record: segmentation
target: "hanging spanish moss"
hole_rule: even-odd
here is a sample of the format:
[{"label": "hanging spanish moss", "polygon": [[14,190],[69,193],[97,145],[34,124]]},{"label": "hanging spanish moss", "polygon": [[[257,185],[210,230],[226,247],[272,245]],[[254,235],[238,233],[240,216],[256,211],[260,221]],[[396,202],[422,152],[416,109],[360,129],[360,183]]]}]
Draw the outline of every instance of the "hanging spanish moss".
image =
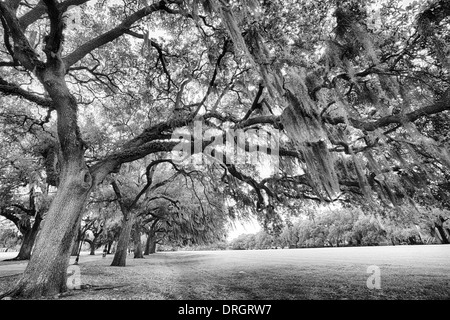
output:
[{"label": "hanging spanish moss", "polygon": [[286,100],[289,105],[284,111],[282,115],[281,121],[289,137],[296,142],[297,149],[301,154],[306,167],[305,172],[317,194],[320,196],[324,190],[328,198],[332,198],[340,192],[338,178],[334,165],[335,158],[328,149],[328,140],[327,135],[317,117],[316,107],[308,95],[306,87],[300,77],[297,77],[295,85],[290,85],[297,95],[286,89]]},{"label": "hanging spanish moss", "polygon": [[260,74],[263,79],[264,83],[268,90],[272,98],[276,97],[283,94],[283,83],[282,76],[278,70],[271,67],[271,56],[270,52],[265,43],[264,40],[256,26],[250,28],[247,32],[246,38],[246,42],[250,51],[252,58],[260,72]]},{"label": "hanging spanish moss", "polygon": [[365,173],[364,170],[365,164],[364,166],[363,161],[360,156],[355,154],[350,146],[349,150],[353,161],[359,184],[361,190],[364,195],[367,199],[367,200],[371,200],[371,198],[370,187]]},{"label": "hanging spanish moss", "polygon": [[[328,41],[325,56],[325,72],[333,72],[335,68],[344,73],[346,81],[352,86],[332,89],[326,95],[320,91],[313,100],[305,83],[307,78],[302,69],[284,68],[283,76],[274,65],[272,55],[257,24],[248,25],[243,37],[237,13],[233,11],[233,7],[221,0],[203,0],[202,4],[205,9],[216,13],[221,19],[235,46],[239,48],[259,73],[271,97],[285,108],[281,117],[281,121],[287,134],[301,155],[305,173],[314,191],[317,195],[331,199],[340,193],[339,178],[351,176],[357,181],[364,197],[371,202],[375,190],[382,202],[394,204],[397,208],[415,180],[428,173],[425,168],[420,174],[412,170],[419,162],[418,149],[438,160],[442,165],[450,167],[450,157],[448,149],[429,142],[411,123],[404,123],[404,135],[396,140],[394,149],[381,129],[369,132],[362,132],[366,145],[380,145],[380,152],[376,154],[368,151],[361,153],[352,151],[359,149],[358,141],[354,142],[354,135],[361,135],[361,130],[354,128],[344,134],[337,134],[334,129],[328,131],[322,120],[322,112],[326,106],[333,105],[334,118],[343,119],[347,127],[352,127],[352,123],[348,118],[361,119],[367,117],[371,120],[384,116],[403,115],[410,111],[416,90],[407,90],[408,85],[389,75],[375,72],[362,77],[357,67],[362,63],[374,68],[378,68],[379,60],[376,43],[378,38],[366,27],[367,9],[364,3],[352,0],[338,1],[335,13],[336,20],[335,37]],[[259,9],[258,1],[250,0],[243,2],[244,8],[254,16]],[[342,146],[347,154],[339,158],[329,149],[335,147],[335,151]],[[401,177],[394,169],[400,166],[406,170]],[[313,88],[321,85],[313,82]],[[430,27],[424,24],[423,31]],[[369,109],[368,113],[360,112]],[[339,170],[335,169],[339,163]]]},{"label": "hanging spanish moss", "polygon": [[335,13],[336,21],[337,25],[335,31],[337,39],[340,43],[341,59],[345,57],[350,60],[356,58],[363,49],[367,56],[375,66],[380,62],[375,51],[373,43],[374,41],[372,36],[368,31],[365,22],[367,15],[365,5],[358,1],[351,1],[343,1],[339,3]]}]

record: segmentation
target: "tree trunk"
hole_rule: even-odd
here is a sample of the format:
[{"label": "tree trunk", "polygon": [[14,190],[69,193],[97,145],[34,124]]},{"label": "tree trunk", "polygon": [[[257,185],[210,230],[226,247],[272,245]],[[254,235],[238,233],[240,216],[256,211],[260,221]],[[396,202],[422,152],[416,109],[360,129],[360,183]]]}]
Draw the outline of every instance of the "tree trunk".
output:
[{"label": "tree trunk", "polygon": [[[87,199],[92,191],[93,180],[84,158],[86,145],[82,139],[78,123],[78,111],[77,100],[70,92],[65,81],[66,67],[61,57],[61,53],[59,49],[60,41],[56,35],[62,30],[57,30],[46,43],[46,53],[47,60],[45,64],[32,63],[21,56],[21,64],[34,72],[53,102],[53,107],[56,111],[58,141],[59,145],[58,160],[59,177],[57,192],[45,217],[45,222],[36,242],[35,249],[23,275],[12,291],[6,294],[30,299],[44,296],[52,296],[67,290],[67,270],[69,263],[73,239],[78,229],[82,213],[86,206]],[[55,17],[51,17],[53,29]]]},{"label": "tree trunk", "polygon": [[436,224],[435,226],[439,233],[442,244],[450,244],[449,239],[447,237],[446,233],[444,229],[441,225]]},{"label": "tree trunk", "polygon": [[78,250],[80,245],[80,241],[77,239],[73,242],[71,252],[71,256],[77,256],[78,254]]},{"label": "tree trunk", "polygon": [[36,298],[42,296],[55,295],[60,293],[66,291],[67,271],[69,263],[71,250],[72,240],[86,203],[90,190],[82,185],[85,180],[85,173],[69,168],[65,176],[60,180],[60,184],[56,195],[45,218],[46,219],[35,247],[34,251],[22,277],[10,296],[19,296],[25,298]]},{"label": "tree trunk", "polygon": [[113,241],[109,242],[108,241],[107,248],[107,254],[111,254],[111,252]]},{"label": "tree trunk", "polygon": [[147,236],[145,248],[144,255],[148,255],[150,254],[150,250],[151,238],[150,233],[148,233]]},{"label": "tree trunk", "polygon": [[156,241],[157,241],[155,232],[152,230],[150,230],[147,237],[144,255],[154,254],[156,251]]},{"label": "tree trunk", "polygon": [[91,241],[90,246],[90,255],[95,255],[95,241]]},{"label": "tree trunk", "polygon": [[150,252],[148,253],[152,254],[156,253],[156,244],[157,246],[156,238],[153,238],[152,242],[151,240],[150,248]]},{"label": "tree trunk", "polygon": [[141,237],[140,226],[139,221],[135,221],[137,222],[134,225],[133,235],[134,247],[134,258],[144,258],[143,253],[141,242]]},{"label": "tree trunk", "polygon": [[435,223],[435,227],[438,231],[441,241],[444,244],[450,244],[450,242],[447,236],[446,232],[444,228],[444,223],[446,220],[441,216],[440,216],[436,219]]},{"label": "tree trunk", "polygon": [[18,255],[14,260],[29,260],[31,257],[32,250],[36,239],[37,234],[38,234],[42,219],[41,218],[39,214],[37,214],[35,220],[31,229],[27,231],[25,235]]},{"label": "tree trunk", "polygon": [[74,235],[74,237],[72,241],[71,254],[71,256],[77,256],[78,254],[78,250],[80,245],[81,237],[81,218],[77,227],[77,231]]},{"label": "tree trunk", "polygon": [[122,224],[122,228],[119,237],[114,258],[112,262],[111,266],[125,266],[126,264],[127,251],[130,238],[133,224],[134,220],[134,215],[130,212],[126,212],[123,219]]}]

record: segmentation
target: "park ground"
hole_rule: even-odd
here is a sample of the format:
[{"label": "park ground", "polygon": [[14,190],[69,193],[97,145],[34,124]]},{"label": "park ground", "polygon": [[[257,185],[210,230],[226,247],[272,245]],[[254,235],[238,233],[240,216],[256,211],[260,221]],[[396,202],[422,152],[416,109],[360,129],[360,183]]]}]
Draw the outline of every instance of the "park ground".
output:
[{"label": "park ground", "polygon": [[[417,246],[362,247],[240,251],[197,251],[162,252],[140,259],[127,258],[127,267],[111,267],[112,255],[103,258],[99,252],[96,256],[89,256],[85,252],[80,259],[80,265],[82,289],[70,291],[66,294],[51,299],[76,300],[113,300],[117,299],[176,300],[180,299],[187,300],[211,299],[216,300],[279,300],[293,300],[308,299],[319,300],[376,299],[381,300],[402,299],[450,299],[450,245],[423,245]],[[6,262],[0,261],[0,292],[7,291],[17,280],[27,263]],[[373,274],[368,272],[369,266],[377,266],[380,271],[380,289],[368,289],[367,280]],[[9,253],[1,253],[0,260],[14,255]]]}]

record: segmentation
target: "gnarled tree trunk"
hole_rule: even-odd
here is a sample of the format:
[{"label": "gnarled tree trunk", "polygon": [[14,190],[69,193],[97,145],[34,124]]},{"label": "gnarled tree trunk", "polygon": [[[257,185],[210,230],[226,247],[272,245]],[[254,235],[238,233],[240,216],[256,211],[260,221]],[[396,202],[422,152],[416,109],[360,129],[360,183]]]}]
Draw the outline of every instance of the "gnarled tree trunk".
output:
[{"label": "gnarled tree trunk", "polygon": [[155,232],[152,230],[150,230],[147,237],[145,250],[144,255],[147,255],[156,253],[156,249],[157,241]]},{"label": "gnarled tree trunk", "polygon": [[111,242],[108,242],[107,247],[107,254],[111,254],[111,252],[113,241],[109,241]]},{"label": "gnarled tree trunk", "polygon": [[444,244],[450,244],[450,242],[445,231],[444,226],[444,222],[447,220],[440,216],[435,220],[435,227],[437,230],[439,234],[441,242]]},{"label": "gnarled tree trunk", "polygon": [[14,296],[18,296],[29,298],[58,294],[66,290],[67,269],[69,264],[71,244],[78,221],[84,209],[89,192],[89,188],[83,187],[84,177],[84,173],[77,172],[73,170],[69,170],[61,181],[58,190],[57,194],[51,205],[40,235],[36,244],[36,248],[23,275],[14,291]]},{"label": "gnarled tree trunk", "polygon": [[150,248],[151,240],[150,233],[148,233],[147,236],[145,247],[144,255],[149,255],[150,253]]},{"label": "gnarled tree trunk", "polygon": [[122,228],[119,237],[117,245],[116,250],[111,266],[125,266],[126,264],[127,251],[129,242],[131,235],[132,228],[134,221],[134,216],[131,212],[127,211],[128,212],[124,212],[124,217],[122,223]]},{"label": "gnarled tree trunk", "polygon": [[80,221],[80,225],[77,229],[77,232],[75,232],[74,237],[72,240],[71,255],[72,256],[77,256],[80,245],[81,237],[81,218]]},{"label": "gnarled tree trunk", "polygon": [[154,240],[153,238],[150,244],[150,252],[148,253],[152,254],[156,253],[156,248],[157,242],[155,237]]},{"label": "gnarled tree trunk", "polygon": [[90,255],[95,255],[95,242],[94,240],[86,239],[85,238],[85,242],[89,243],[90,247]]},{"label": "gnarled tree trunk", "polygon": [[42,219],[39,214],[37,214],[34,222],[32,228],[25,233],[23,242],[22,243],[18,256],[13,259],[14,260],[29,260],[31,256],[32,251],[41,223]]},{"label": "gnarled tree trunk", "polygon": [[137,222],[134,224],[133,232],[134,252],[134,258],[144,258],[143,253],[141,242],[141,229],[139,221],[135,221]]},{"label": "gnarled tree trunk", "polygon": [[90,251],[90,255],[95,255],[95,242],[91,242]]},{"label": "gnarled tree trunk", "polygon": [[[78,226],[89,195],[92,189],[92,178],[84,160],[84,144],[81,138],[77,120],[77,103],[75,97],[71,95],[65,82],[65,67],[58,53],[48,55],[48,61],[45,67],[40,65],[36,72],[40,81],[53,101],[57,114],[57,126],[60,149],[59,166],[59,183],[56,195],[45,218],[46,221],[37,240],[36,247],[21,279],[13,290],[12,295],[28,298],[53,295],[66,291],[67,269],[69,263],[73,238]],[[50,45],[47,51],[54,53],[53,49]]]}]

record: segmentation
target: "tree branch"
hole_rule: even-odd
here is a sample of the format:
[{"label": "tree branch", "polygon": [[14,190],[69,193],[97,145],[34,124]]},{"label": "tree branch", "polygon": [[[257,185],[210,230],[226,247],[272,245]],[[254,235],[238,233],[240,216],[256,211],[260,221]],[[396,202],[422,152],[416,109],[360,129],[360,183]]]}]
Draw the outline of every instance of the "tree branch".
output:
[{"label": "tree branch", "polygon": [[56,0],[43,0],[47,8],[48,15],[50,20],[50,32],[48,36],[44,39],[45,45],[44,51],[47,55],[48,59],[55,58],[60,52],[62,44],[64,23],[63,21],[62,14],[58,8],[58,4]]},{"label": "tree branch", "polygon": [[[47,8],[43,0],[41,0],[36,4],[34,8],[29,11],[19,18],[19,24],[24,32],[28,26],[32,24],[43,16],[47,12]],[[85,3],[90,0],[67,0],[61,3],[57,3],[57,8],[59,12],[63,13],[67,11],[70,7],[74,6],[78,6]]]},{"label": "tree branch", "polygon": [[14,42],[14,56],[24,67],[30,71],[35,72],[36,67],[44,67],[43,61],[40,61],[38,54],[34,50],[29,43],[20,25],[15,13],[15,10],[8,5],[8,4],[4,2],[0,2],[0,13],[4,19],[8,27]]},{"label": "tree branch", "polygon": [[120,191],[120,189],[116,181],[114,179],[111,184],[116,195],[118,203],[125,218],[126,219],[128,219],[128,215],[129,209],[124,202],[124,200]]},{"label": "tree branch", "polygon": [[[419,109],[406,114],[404,116],[400,115],[391,115],[383,117],[375,121],[366,122],[355,119],[350,118],[348,119],[352,126],[358,129],[369,131],[374,131],[380,128],[385,127],[392,124],[397,124],[401,125],[407,122],[413,122],[424,116],[428,116],[442,112],[450,109],[450,87],[437,102],[431,105],[423,107]],[[324,121],[328,123],[333,125],[341,123],[345,123],[345,118],[337,118],[323,117]]]},{"label": "tree branch", "polygon": [[18,85],[11,83],[7,82],[7,81],[0,77],[0,94],[6,95],[10,95],[20,97],[37,104],[45,108],[54,109],[54,105],[52,99],[47,99],[31,93],[23,89]]},{"label": "tree branch", "polygon": [[168,12],[172,12],[166,7],[167,2],[172,3],[178,3],[179,1],[172,0],[168,1],[163,0],[137,11],[124,20],[116,27],[110,30],[87,42],[79,47],[74,51],[65,57],[63,59],[67,68],[79,61],[86,55],[96,49],[118,38],[127,32],[132,25],[136,22],[145,17],[155,12],[162,10]]}]

